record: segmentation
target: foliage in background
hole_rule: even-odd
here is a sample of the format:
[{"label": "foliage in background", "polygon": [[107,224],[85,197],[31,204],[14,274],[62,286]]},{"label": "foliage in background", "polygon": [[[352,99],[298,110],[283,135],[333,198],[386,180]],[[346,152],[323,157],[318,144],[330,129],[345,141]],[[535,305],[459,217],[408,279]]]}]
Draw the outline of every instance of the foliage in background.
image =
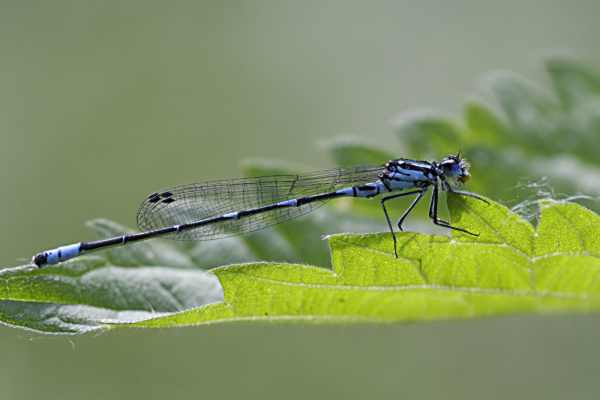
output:
[{"label": "foliage in background", "polygon": [[[111,326],[172,326],[245,319],[337,321],[392,321],[465,317],[524,312],[550,312],[564,310],[597,310],[600,300],[597,282],[600,226],[598,215],[573,204],[544,203],[536,236],[535,227],[498,204],[486,208],[450,197],[452,222],[483,233],[477,240],[459,235],[452,237],[407,233],[400,235],[402,259],[391,258],[389,234],[337,235],[330,238],[332,270],[295,264],[262,263],[228,266],[205,272],[205,268],[256,260],[270,260],[327,265],[330,257],[321,236],[338,232],[370,232],[383,229],[379,201],[338,201],[335,208],[322,209],[305,218],[250,235],[197,243],[177,243],[158,240],[110,250],[38,271],[27,266],[1,271],[0,320],[7,324],[45,332],[79,333]],[[517,181],[535,183],[547,176],[548,186],[529,185],[535,199],[582,193],[594,196],[600,191],[600,161],[595,154],[600,136],[600,74],[579,63],[562,59],[549,59],[546,64],[554,89],[549,93],[511,73],[492,73],[483,80],[486,93],[495,100],[495,107],[474,100],[467,103],[462,121],[431,112],[404,113],[397,121],[398,149],[382,149],[354,139],[341,138],[326,145],[337,165],[378,164],[400,156],[433,159],[461,150],[473,164],[473,179],[468,188],[511,205],[523,201],[524,192],[515,192]],[[249,161],[242,166],[246,176],[302,172],[302,168],[285,163]],[[127,229],[109,221],[94,221],[90,227],[104,237],[120,234]],[[597,210],[598,204],[590,200],[588,206]],[[556,191],[540,193],[539,188]]]},{"label": "foliage in background", "polygon": [[[482,80],[483,100],[471,100],[466,104],[462,118],[454,118],[428,111],[400,114],[395,123],[400,145],[397,154],[392,154],[389,149],[365,148],[348,140],[335,141],[330,147],[336,161],[341,164],[371,161],[375,157],[394,157],[400,154],[410,157],[434,159],[460,150],[473,163],[473,178],[469,185],[472,190],[513,205],[523,201],[523,192],[516,191],[519,182],[530,184],[533,197],[552,197],[579,194],[598,196],[600,192],[600,159],[597,155],[600,141],[600,72],[580,62],[563,58],[550,58],[544,63],[552,84],[551,90],[546,90],[513,73],[501,71],[489,73]],[[599,203],[591,201],[586,205],[598,211]],[[548,180],[540,187],[541,179]]]},{"label": "foliage in background", "polygon": [[[462,117],[453,117],[431,111],[413,111],[401,114],[394,122],[398,142],[379,147],[360,137],[339,137],[323,145],[338,167],[357,165],[378,165],[388,160],[401,157],[433,160],[461,151],[472,164],[472,178],[468,184],[468,189],[502,202],[529,219],[536,219],[538,199],[576,199],[590,209],[600,212],[600,159],[597,155],[600,141],[600,71],[580,61],[559,57],[545,59],[545,69],[550,78],[551,88],[545,89],[511,72],[503,71],[492,71],[481,79],[481,98],[468,100]],[[337,210],[353,212],[345,214],[343,227],[339,225],[340,218],[329,218],[320,230],[327,233],[349,230],[364,232],[385,229],[379,201],[341,201],[335,202]],[[299,173],[303,168],[278,161],[247,161],[242,168],[247,176],[277,173]],[[328,256],[323,247],[310,246],[310,262],[320,265],[326,262]],[[398,201],[390,205],[396,216],[406,206],[406,202]],[[419,207],[413,215],[425,217],[426,207]],[[419,228],[429,232],[436,232],[429,223]],[[321,218],[324,214],[311,223],[311,233]],[[299,229],[299,225],[291,225],[293,231]],[[356,218],[363,215],[367,220]]]}]

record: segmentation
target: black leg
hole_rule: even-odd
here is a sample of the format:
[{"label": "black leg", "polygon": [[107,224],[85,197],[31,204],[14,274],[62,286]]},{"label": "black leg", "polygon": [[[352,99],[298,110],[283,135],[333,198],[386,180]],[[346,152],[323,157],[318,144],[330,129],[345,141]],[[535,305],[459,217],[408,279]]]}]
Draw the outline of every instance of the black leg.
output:
[{"label": "black leg", "polygon": [[394,253],[396,258],[398,258],[397,249],[397,241],[395,233],[393,229],[389,215],[385,205],[385,202],[392,199],[409,195],[420,193],[422,193],[422,190],[417,190],[413,191],[407,192],[388,196],[381,199],[380,203],[381,203],[388,226],[392,235],[394,246]]},{"label": "black leg", "polygon": [[403,231],[402,226],[402,225],[404,221],[417,204],[423,197],[427,190],[427,188],[426,188],[419,192],[419,193],[408,208],[406,209],[399,219],[398,218],[397,224],[399,231]]},{"label": "black leg", "polygon": [[479,234],[473,233],[465,229],[457,227],[452,226],[446,221],[438,219],[438,198],[439,194],[438,189],[438,184],[435,184],[434,186],[430,208],[430,216],[434,224],[454,230],[459,231],[475,236],[479,236]]},{"label": "black leg", "polygon": [[449,222],[438,218],[437,215],[439,196],[439,187],[436,185],[434,185],[432,196],[429,209],[429,217],[432,219],[437,220],[437,221],[445,224],[449,224]]}]

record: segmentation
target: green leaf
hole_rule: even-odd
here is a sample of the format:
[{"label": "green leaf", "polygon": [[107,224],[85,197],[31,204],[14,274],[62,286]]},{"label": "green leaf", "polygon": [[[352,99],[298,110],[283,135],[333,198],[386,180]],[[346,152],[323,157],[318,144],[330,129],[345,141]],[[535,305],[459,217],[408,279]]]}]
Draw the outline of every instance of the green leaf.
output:
[{"label": "green leaf", "polygon": [[[527,185],[532,193],[525,203],[537,205],[539,225],[535,227],[501,205],[448,195],[451,223],[480,235],[475,237],[455,231],[451,237],[404,232],[398,235],[399,259],[394,258],[390,234],[338,234],[329,237],[330,255],[320,237],[340,231],[361,232],[384,228],[378,201],[335,201],[338,207],[319,210],[308,217],[246,236],[206,242],[173,242],[157,240],[109,250],[41,270],[27,266],[0,271],[0,321],[9,325],[51,333],[78,333],[118,326],[146,326],[165,327],[239,320],[342,322],[353,321],[398,321],[472,317],[530,312],[596,311],[599,306],[599,215],[578,205],[553,201],[531,201],[543,197],[555,198],[554,193],[599,193],[600,163],[596,150],[600,134],[600,82],[598,70],[577,61],[553,58],[546,63],[554,91],[548,91],[513,73],[490,73],[483,82],[499,107],[472,100],[467,103],[462,120],[431,112],[403,113],[398,124],[398,151],[344,138],[325,145],[338,165],[379,164],[396,157],[437,159],[460,149],[472,163],[472,180],[468,189],[514,204],[529,195],[519,188],[519,182],[535,182],[548,175],[546,193],[538,193],[540,185]],[[242,165],[246,176],[294,174],[308,169],[283,161],[249,160]],[[102,237],[117,235],[130,230],[107,220],[96,220],[89,226]],[[330,256],[332,269],[278,262],[264,263],[256,260],[297,261],[326,266]],[[207,272],[202,269],[236,263]],[[589,201],[590,206],[598,210],[598,202]]]},{"label": "green leaf", "polygon": [[463,227],[479,236],[475,236],[455,230],[452,235],[456,240],[474,243],[481,245],[485,243],[508,246],[527,255],[531,255],[532,251],[534,232],[533,226],[518,215],[513,213],[507,208],[499,204],[488,204],[480,200],[452,194],[448,194],[449,207],[453,210],[451,224],[458,227]]},{"label": "green leaf", "polygon": [[587,65],[573,59],[561,57],[553,57],[546,60],[545,65],[559,98],[565,107],[569,109],[576,106],[580,103],[588,101],[590,98],[600,96],[600,73]]},{"label": "green leaf", "polygon": [[[214,275],[204,271],[167,267],[136,267],[116,265],[98,256],[87,256],[68,262],[39,269],[29,266],[7,269],[0,271],[0,300],[0,319],[8,324],[46,332],[61,333],[80,333],[101,328],[113,323],[128,323],[166,315],[222,300],[222,288]],[[137,252],[131,248],[129,250],[134,256]]]},{"label": "green leaf", "polygon": [[541,203],[542,209],[539,226],[537,230],[539,235],[536,242],[535,255],[539,257],[561,254],[571,254],[586,255],[600,258],[600,218],[596,213],[572,203],[558,203],[547,201]]},{"label": "green leaf", "polygon": [[422,157],[430,158],[432,157],[437,158],[448,153],[455,153],[461,150],[462,140],[462,132],[452,120],[448,117],[438,113],[427,111],[420,111],[401,114],[396,120],[395,126],[399,139],[403,146],[408,146],[412,153],[411,155],[405,155],[405,158]]},{"label": "green leaf", "polygon": [[[477,237],[458,232],[451,237],[407,232],[398,234],[399,259],[394,257],[390,234],[339,234],[328,237],[331,250],[332,269],[296,264],[260,262],[219,267],[209,272],[186,268],[117,266],[98,256],[90,256],[43,269],[21,268],[5,270],[1,272],[0,317],[5,324],[54,333],[81,333],[110,326],[165,327],[232,321],[284,321],[336,323],[380,321],[411,321],[456,318],[468,318],[519,313],[540,313],[574,311],[596,311],[600,306],[600,216],[576,204],[543,202],[537,229],[502,205],[450,194],[448,200],[453,224],[478,233]],[[129,248],[121,249],[136,255],[139,251]],[[174,246],[173,251],[186,252]]]},{"label": "green leaf", "polygon": [[[597,257],[589,254],[598,250],[593,244],[569,239],[566,248],[554,248],[540,257],[540,251],[551,243],[559,243],[564,231],[570,237],[600,233],[600,217],[575,204],[553,204],[543,207],[540,226],[537,231],[527,222],[498,204],[487,205],[475,199],[450,196],[450,206],[455,224],[469,224],[469,229],[480,231],[480,238],[433,236],[414,233],[399,234],[399,259],[394,259],[389,235],[336,235],[330,238],[334,271],[301,265],[263,263],[220,268],[214,271],[224,287],[225,301],[218,311],[214,305],[163,318],[140,322],[137,326],[166,326],[237,320],[289,320],[323,322],[426,320],[442,318],[461,318],[531,312],[588,311],[600,308],[600,285],[596,284],[600,266]],[[560,278],[562,273],[569,278],[563,282]],[[574,233],[568,229],[577,223]],[[566,261],[573,257],[573,266]]]},{"label": "green leaf", "polygon": [[[446,155],[460,150],[473,165],[473,177],[469,188],[495,198],[504,199],[513,205],[525,199],[542,197],[526,185],[547,178],[548,193],[582,194],[597,195],[600,176],[600,160],[597,156],[597,145],[600,139],[600,70],[575,59],[553,57],[546,61],[546,67],[554,85],[553,90],[547,90],[514,73],[503,71],[487,73],[482,80],[483,100],[469,100],[465,106],[462,120],[429,111],[410,111],[402,113],[396,125],[402,157],[437,160]],[[345,165],[348,160],[341,160],[336,149],[331,149],[334,159]],[[587,202],[596,211],[600,210],[600,204]]]},{"label": "green leaf", "polygon": [[531,126],[536,130],[543,125],[539,124],[538,118],[551,114],[556,109],[557,105],[552,98],[550,93],[546,92],[541,88],[522,77],[514,73],[507,71],[494,71],[486,74],[482,80],[482,85],[493,94],[510,122],[516,126],[520,126],[524,128]]},{"label": "green leaf", "polygon": [[[231,239],[253,256],[239,261],[262,260],[277,260],[300,261],[320,265],[329,265],[329,255],[326,244],[320,238],[328,234],[339,232],[343,228],[355,231],[365,231],[373,227],[373,223],[360,218],[366,216],[376,216],[381,219],[382,213],[379,202],[360,201],[356,202],[346,202],[342,199],[332,203],[332,207],[324,207],[298,220],[289,221],[283,224],[276,225],[273,229],[262,231]],[[295,175],[306,169],[285,161],[260,159],[247,159],[242,162],[242,169],[245,176]],[[382,156],[384,160],[391,157],[376,149],[364,147],[357,141],[350,139],[344,139],[324,145],[334,147],[338,155],[355,165],[366,164]],[[215,266],[231,263],[238,260],[225,259],[220,264],[212,262],[210,266]],[[200,246],[219,246],[210,242],[201,243]],[[235,254],[236,250],[232,248],[231,252]],[[359,214],[358,218],[353,214]]]},{"label": "green leaf", "polygon": [[[595,149],[600,133],[600,98],[597,88],[596,77],[587,67],[577,64],[554,60],[549,62],[548,67],[555,84],[556,94],[547,92],[516,74],[505,72],[489,73],[484,80],[484,86],[496,98],[508,122],[508,129],[504,130],[508,145],[519,147],[535,157],[546,157],[570,153],[584,161],[597,164],[598,160]],[[562,99],[562,105],[557,101],[557,97]]]},{"label": "green leaf", "polygon": [[479,239],[460,234],[452,237],[407,233],[398,235],[399,259],[394,258],[389,234],[335,235],[329,238],[332,254],[333,271],[304,265],[264,263],[225,267],[214,270],[224,288],[225,300],[220,306],[210,305],[176,315],[139,322],[135,326],[158,327],[228,321],[250,321],[254,320],[320,322],[400,321],[475,317],[521,313],[539,313],[598,310],[600,306],[600,266],[597,240],[579,237],[600,233],[600,217],[578,205],[557,203],[544,205],[538,230],[503,206],[493,203],[489,205],[475,199],[451,196],[449,206],[455,223],[480,232]]},{"label": "green leaf", "polygon": [[[252,260],[284,260],[297,261],[303,259],[307,262],[319,264],[326,264],[328,260],[327,248],[322,242],[319,235],[324,227],[335,230],[338,225],[337,219],[331,217],[330,212],[323,212],[323,210],[319,210],[299,220],[291,221],[276,226],[272,229],[260,231],[252,234],[234,238],[240,245],[253,255]],[[242,170],[245,176],[297,175],[304,168],[285,161],[261,159],[247,159],[242,162]],[[228,260],[219,264],[214,264],[214,266],[226,264]]]},{"label": "green leaf", "polygon": [[484,143],[490,145],[499,145],[507,143],[506,125],[486,106],[474,101],[472,101],[466,104],[464,114],[468,130],[465,139],[472,143]]},{"label": "green leaf", "polygon": [[324,148],[329,151],[336,164],[342,167],[350,166],[369,165],[383,165],[386,161],[398,157],[393,153],[363,142],[358,139],[343,137],[323,144]]}]

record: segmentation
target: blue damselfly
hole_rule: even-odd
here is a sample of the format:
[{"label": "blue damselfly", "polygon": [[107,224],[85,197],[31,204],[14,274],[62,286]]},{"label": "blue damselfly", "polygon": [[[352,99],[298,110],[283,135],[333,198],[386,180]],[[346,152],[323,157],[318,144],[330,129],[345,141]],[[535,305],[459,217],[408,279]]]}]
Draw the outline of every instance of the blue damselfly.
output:
[{"label": "blue damselfly", "polygon": [[458,154],[448,156],[439,161],[423,161],[399,158],[380,166],[364,166],[327,170],[301,175],[281,175],[216,181],[178,186],[150,194],[140,206],[137,216],[137,223],[141,232],[88,242],[81,242],[41,252],[32,258],[32,262],[39,267],[64,261],[91,251],[135,242],[161,236],[183,240],[209,240],[256,231],[305,214],[324,204],[328,200],[340,197],[352,197],[371,198],[382,195],[380,202],[394,243],[394,253],[397,258],[396,235],[386,207],[387,201],[404,196],[415,195],[415,199],[396,222],[401,232],[403,222],[432,186],[432,194],[429,209],[429,216],[434,224],[473,235],[479,235],[462,228],[453,226],[447,221],[438,218],[438,200],[440,190],[487,201],[479,195],[457,189],[470,177],[468,163]]}]

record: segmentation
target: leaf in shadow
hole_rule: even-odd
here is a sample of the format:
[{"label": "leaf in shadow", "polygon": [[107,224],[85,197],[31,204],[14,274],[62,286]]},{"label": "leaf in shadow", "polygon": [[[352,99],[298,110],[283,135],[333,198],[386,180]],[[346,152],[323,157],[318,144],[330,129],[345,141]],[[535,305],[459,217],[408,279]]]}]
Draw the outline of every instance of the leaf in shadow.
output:
[{"label": "leaf in shadow", "polygon": [[323,148],[327,150],[338,166],[343,167],[365,165],[374,165],[372,166],[382,165],[390,159],[398,158],[398,155],[391,152],[364,142],[356,138],[348,137],[339,137],[323,144]]},{"label": "leaf in shadow", "polygon": [[[66,333],[73,332],[78,324],[84,331],[97,328],[108,323],[125,323],[181,311],[222,300],[223,294],[221,286],[214,275],[205,271],[155,266],[134,268],[117,266],[100,257],[86,256],[74,260],[41,269],[33,267],[20,267],[0,271],[0,297],[4,304],[2,308],[3,321],[9,324],[58,333],[63,325]],[[44,315],[34,316],[35,309]]]}]

